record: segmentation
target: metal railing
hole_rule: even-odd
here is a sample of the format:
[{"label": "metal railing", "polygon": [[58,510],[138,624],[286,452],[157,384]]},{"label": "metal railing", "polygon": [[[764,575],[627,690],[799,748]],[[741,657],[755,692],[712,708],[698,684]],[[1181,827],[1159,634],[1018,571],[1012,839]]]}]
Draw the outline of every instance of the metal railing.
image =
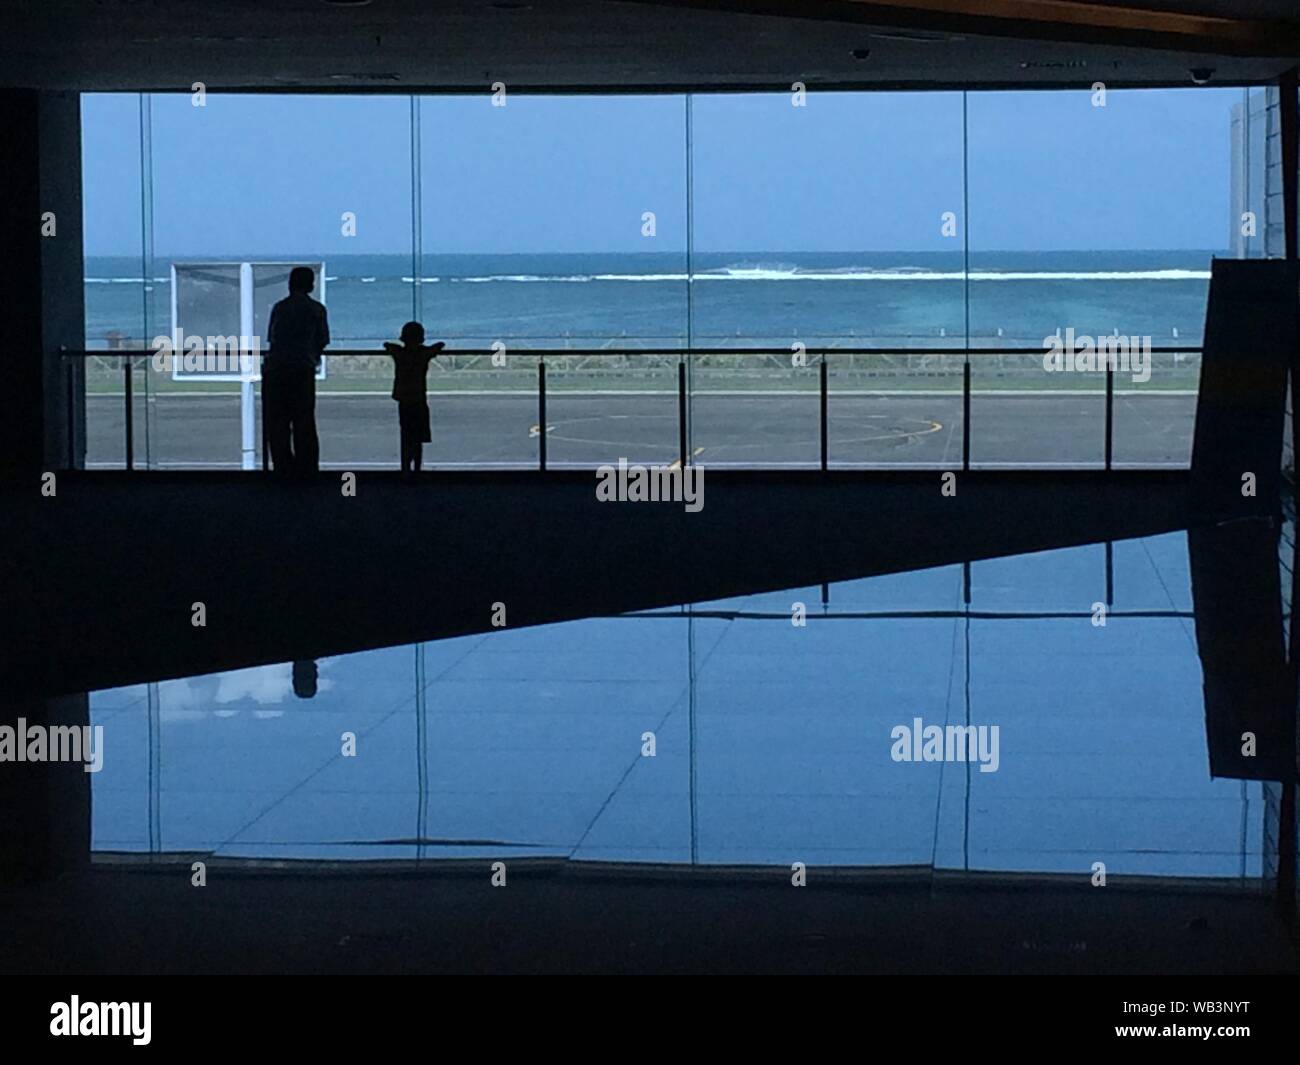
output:
[{"label": "metal railing", "polygon": [[[677,357],[678,462],[685,467],[692,460],[688,445],[688,360],[710,356],[791,358],[791,347],[670,347],[666,348],[523,348],[504,352],[487,349],[443,349],[442,357],[537,359],[537,400],[539,435],[538,469],[547,470],[547,358]],[[1043,347],[959,347],[808,347],[801,350],[808,359],[820,359],[818,379],[820,471],[829,470],[829,378],[827,357],[835,356],[914,356],[963,358],[962,389],[962,471],[971,469],[971,358],[1005,356],[1044,356]],[[155,349],[127,349],[65,349],[60,353],[66,359],[109,358],[122,361],[123,380],[125,469],[134,470],[134,406],[133,371],[138,360],[154,359]],[[1107,364],[1104,371],[1104,470],[1113,468],[1114,386],[1115,366]],[[1199,345],[1150,346],[1149,355],[1199,355],[1203,351]],[[331,348],[324,353],[328,357],[386,357],[384,350]],[[262,435],[262,470],[270,467],[264,427]],[[806,364],[789,369],[809,368]]]}]

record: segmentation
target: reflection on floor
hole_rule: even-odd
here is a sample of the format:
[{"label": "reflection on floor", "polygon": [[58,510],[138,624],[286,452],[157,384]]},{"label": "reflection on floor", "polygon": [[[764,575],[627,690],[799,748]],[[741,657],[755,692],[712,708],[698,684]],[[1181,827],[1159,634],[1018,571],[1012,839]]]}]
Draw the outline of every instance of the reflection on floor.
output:
[{"label": "reflection on floor", "polygon": [[[195,852],[230,858],[401,859],[561,857],[584,862],[813,866],[1090,873],[1097,861],[1110,873],[1257,880],[1269,869],[1268,787],[1259,781],[1211,778],[1186,532],[764,594],[670,610],[495,632],[302,663],[271,666],[93,693],[92,724],[104,726],[105,765],[93,778],[93,847],[97,854]],[[894,761],[892,731],[919,718],[927,725],[998,726],[999,756],[995,773],[967,761]],[[342,754],[346,733],[355,734],[355,757]]]}]

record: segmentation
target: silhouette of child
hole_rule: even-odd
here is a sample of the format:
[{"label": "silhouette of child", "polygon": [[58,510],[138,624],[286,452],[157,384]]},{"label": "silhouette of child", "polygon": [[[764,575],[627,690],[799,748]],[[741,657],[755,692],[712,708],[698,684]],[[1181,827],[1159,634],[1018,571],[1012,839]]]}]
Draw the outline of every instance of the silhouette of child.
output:
[{"label": "silhouette of child", "polygon": [[442,342],[424,346],[425,332],[420,322],[406,322],[401,331],[401,343],[385,342],[384,347],[394,360],[395,374],[392,398],[398,403],[401,463],[403,474],[408,476],[422,468],[422,444],[431,440],[430,418],[427,400],[427,372],[430,362],[446,345]]}]

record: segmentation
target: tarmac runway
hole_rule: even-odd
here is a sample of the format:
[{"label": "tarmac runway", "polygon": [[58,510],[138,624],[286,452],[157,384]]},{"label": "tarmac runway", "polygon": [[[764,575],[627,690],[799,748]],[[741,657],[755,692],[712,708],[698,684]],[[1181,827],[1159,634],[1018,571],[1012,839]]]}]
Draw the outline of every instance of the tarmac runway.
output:
[{"label": "tarmac runway", "polygon": [[[828,405],[828,455],[830,465],[950,468],[962,465],[963,415],[961,394],[953,392],[831,395]],[[1099,394],[1025,392],[974,392],[971,401],[971,464],[977,466],[1101,465],[1104,458],[1105,398]],[[717,392],[693,394],[689,407],[692,460],[705,466],[816,467],[820,460],[819,400],[816,393]],[[557,392],[548,395],[546,433],[548,466],[592,466],[619,461],[666,464],[678,458],[678,414],[676,393]],[[434,393],[429,395],[434,439],[425,449],[425,465],[475,467],[536,466],[540,434],[536,395],[529,393]],[[134,400],[135,466],[164,469],[239,468],[241,449],[240,396],[235,394],[163,394]],[[397,468],[398,445],[397,406],[385,393],[319,393],[316,401],[322,465],[339,468]],[[1186,466],[1189,460],[1196,398],[1192,393],[1119,393],[1114,398],[1114,464],[1137,466]],[[124,409],[121,395],[87,396],[88,467],[119,468],[124,465]],[[260,410],[256,430],[260,460]]]}]

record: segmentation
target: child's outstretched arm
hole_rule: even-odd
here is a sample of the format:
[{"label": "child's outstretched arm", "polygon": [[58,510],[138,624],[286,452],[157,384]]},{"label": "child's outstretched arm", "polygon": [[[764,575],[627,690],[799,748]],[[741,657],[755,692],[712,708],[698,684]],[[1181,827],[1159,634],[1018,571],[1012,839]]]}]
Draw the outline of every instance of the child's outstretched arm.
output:
[{"label": "child's outstretched arm", "polygon": [[424,351],[434,357],[446,347],[445,342],[439,341],[425,347]]},{"label": "child's outstretched arm", "polygon": [[402,345],[396,342],[386,341],[383,345],[385,351],[391,355],[396,355],[402,351]]}]

